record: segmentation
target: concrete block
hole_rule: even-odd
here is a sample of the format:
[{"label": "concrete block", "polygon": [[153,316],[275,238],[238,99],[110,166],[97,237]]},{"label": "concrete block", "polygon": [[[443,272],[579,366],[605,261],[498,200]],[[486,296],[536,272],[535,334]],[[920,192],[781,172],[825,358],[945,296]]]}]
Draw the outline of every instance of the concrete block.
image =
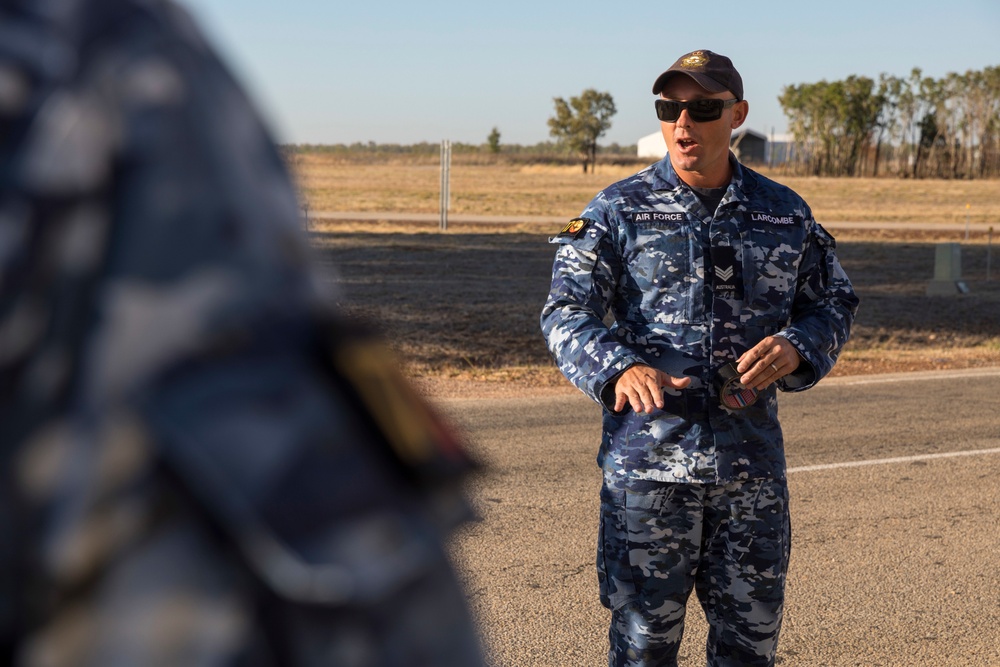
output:
[{"label": "concrete block", "polygon": [[935,252],[935,263],[933,280],[929,284],[926,292],[928,296],[944,296],[968,293],[968,288],[961,278],[961,247],[959,243],[941,243],[936,245]]}]

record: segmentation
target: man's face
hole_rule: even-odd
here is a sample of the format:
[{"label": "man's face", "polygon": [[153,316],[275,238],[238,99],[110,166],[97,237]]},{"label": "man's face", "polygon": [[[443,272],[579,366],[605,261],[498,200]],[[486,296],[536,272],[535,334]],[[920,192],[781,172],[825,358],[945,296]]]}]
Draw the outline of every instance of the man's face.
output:
[{"label": "man's face", "polygon": [[[747,101],[740,101],[728,109],[724,109],[720,118],[714,121],[698,122],[692,120],[687,109],[682,110],[676,122],[661,122],[661,130],[665,139],[672,166],[682,180],[692,186],[708,188],[721,187],[727,184],[732,177],[728,160],[729,146],[732,131],[742,125],[748,113]],[[704,89],[692,79],[681,74],[671,78],[661,92],[661,98],[685,102],[700,99],[711,99],[730,100],[734,97],[730,92],[712,93]]]}]

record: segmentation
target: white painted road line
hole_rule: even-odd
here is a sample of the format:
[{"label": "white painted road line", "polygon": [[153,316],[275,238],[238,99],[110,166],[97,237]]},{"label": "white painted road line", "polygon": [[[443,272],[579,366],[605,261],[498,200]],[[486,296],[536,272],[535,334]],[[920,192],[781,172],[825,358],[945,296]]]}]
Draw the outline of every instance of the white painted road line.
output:
[{"label": "white painted road line", "polygon": [[957,452],[952,452],[870,460],[811,465],[788,468],[787,473],[795,473],[839,469],[844,468],[869,466],[939,459],[983,455],[991,455],[1000,454],[1000,448],[990,448],[992,449],[969,450]]}]

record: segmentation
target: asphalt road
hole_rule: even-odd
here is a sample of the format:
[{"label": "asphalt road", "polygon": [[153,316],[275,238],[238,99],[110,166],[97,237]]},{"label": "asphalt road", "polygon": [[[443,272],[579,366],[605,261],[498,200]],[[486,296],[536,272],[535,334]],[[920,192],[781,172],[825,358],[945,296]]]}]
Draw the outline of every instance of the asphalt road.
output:
[{"label": "asphalt road", "polygon": [[[1000,666],[1000,368],[829,379],[808,392],[780,396],[790,474],[793,544],[784,623],[778,661],[783,666]],[[470,488],[480,519],[462,530],[453,547],[492,665],[574,667],[606,664],[608,614],[598,603],[594,564],[599,476],[595,461],[600,425],[599,409],[581,395],[568,393],[540,398],[442,401],[441,406],[465,433],[488,469]],[[681,665],[704,665],[705,626],[695,600],[691,601]]]}]

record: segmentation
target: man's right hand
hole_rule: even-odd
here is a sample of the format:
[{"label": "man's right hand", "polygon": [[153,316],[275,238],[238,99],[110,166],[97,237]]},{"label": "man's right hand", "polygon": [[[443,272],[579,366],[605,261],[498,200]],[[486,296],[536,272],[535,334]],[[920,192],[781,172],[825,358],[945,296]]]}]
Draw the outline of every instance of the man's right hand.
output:
[{"label": "man's right hand", "polygon": [[688,377],[675,378],[663,372],[646,365],[634,365],[625,370],[618,378],[615,385],[615,405],[614,412],[621,412],[627,402],[635,412],[651,413],[654,409],[662,409],[664,405],[663,394],[663,389],[667,387],[678,389],[682,389],[688,386],[692,379]]}]

